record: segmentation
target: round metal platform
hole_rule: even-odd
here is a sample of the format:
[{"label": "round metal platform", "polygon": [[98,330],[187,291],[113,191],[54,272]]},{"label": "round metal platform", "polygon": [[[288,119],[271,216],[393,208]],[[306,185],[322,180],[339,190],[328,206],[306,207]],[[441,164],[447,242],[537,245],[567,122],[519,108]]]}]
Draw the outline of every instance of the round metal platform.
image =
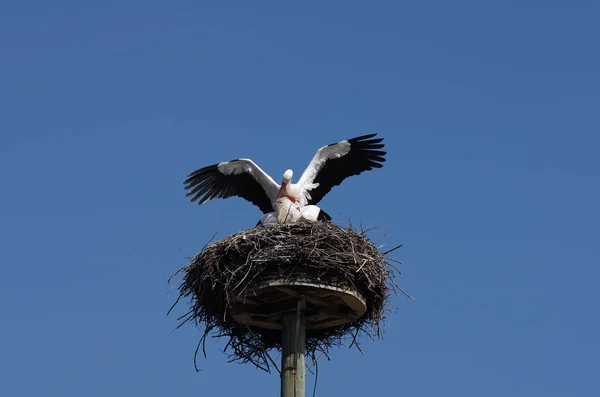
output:
[{"label": "round metal platform", "polygon": [[263,283],[249,291],[243,296],[237,297],[230,307],[230,315],[238,322],[246,325],[270,329],[281,329],[283,321],[283,314],[292,310],[296,310],[298,298],[304,297],[306,307],[305,312],[307,329],[320,329],[334,327],[354,321],[362,316],[366,311],[366,303],[362,295],[355,291],[328,285],[317,284],[309,281],[299,281],[291,282],[284,280],[274,280]]}]

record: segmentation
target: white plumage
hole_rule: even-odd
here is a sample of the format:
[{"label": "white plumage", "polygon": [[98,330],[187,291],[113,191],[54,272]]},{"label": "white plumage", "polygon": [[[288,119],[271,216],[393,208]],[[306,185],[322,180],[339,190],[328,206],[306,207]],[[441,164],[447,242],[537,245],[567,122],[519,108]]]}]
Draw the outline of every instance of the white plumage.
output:
[{"label": "white plumage", "polygon": [[283,196],[276,200],[276,211],[265,214],[256,225],[283,224],[305,222],[330,221],[331,217],[317,206],[315,205],[309,205],[301,207],[296,203],[292,202],[288,197]]}]

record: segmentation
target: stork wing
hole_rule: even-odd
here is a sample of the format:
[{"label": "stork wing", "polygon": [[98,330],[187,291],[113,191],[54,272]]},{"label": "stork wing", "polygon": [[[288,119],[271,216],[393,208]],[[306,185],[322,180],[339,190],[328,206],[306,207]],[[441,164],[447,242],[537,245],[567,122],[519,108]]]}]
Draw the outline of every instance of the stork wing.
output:
[{"label": "stork wing", "polygon": [[374,168],[382,168],[386,152],[377,149],[384,148],[383,138],[374,138],[377,134],[369,134],[325,146],[319,149],[299,180],[297,185],[302,186],[314,183],[319,185],[309,191],[310,197],[308,204],[316,204],[335,186],[341,184],[343,180],[350,176],[359,174]]},{"label": "stork wing", "polygon": [[185,196],[191,196],[191,202],[198,201],[198,205],[217,198],[227,198],[233,196],[239,196],[251,202],[259,207],[263,213],[272,212],[275,199],[280,186],[251,160],[247,159],[236,159],[228,162],[224,162],[199,169],[190,174],[185,182],[185,189],[189,191]]}]

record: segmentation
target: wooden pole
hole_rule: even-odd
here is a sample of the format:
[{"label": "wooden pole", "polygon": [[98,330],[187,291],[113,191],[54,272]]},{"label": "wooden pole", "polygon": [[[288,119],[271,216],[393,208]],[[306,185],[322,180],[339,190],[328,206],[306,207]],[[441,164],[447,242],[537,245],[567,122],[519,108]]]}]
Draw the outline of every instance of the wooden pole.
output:
[{"label": "wooden pole", "polygon": [[305,303],[304,296],[298,299],[296,310],[291,310],[283,315],[282,338],[281,387],[281,397],[305,397],[305,340],[306,336]]}]

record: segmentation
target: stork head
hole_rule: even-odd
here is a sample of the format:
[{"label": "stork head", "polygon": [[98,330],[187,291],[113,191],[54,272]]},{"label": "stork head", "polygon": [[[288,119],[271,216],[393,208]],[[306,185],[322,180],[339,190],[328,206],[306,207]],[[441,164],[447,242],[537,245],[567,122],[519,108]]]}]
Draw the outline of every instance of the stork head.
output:
[{"label": "stork head", "polygon": [[[290,196],[286,194],[287,188],[291,183],[291,181],[293,174],[293,170],[289,169],[284,172],[282,184],[277,196],[277,199],[285,195],[289,198],[291,199],[291,196]],[[291,200],[293,201],[295,202],[295,200]]]}]

